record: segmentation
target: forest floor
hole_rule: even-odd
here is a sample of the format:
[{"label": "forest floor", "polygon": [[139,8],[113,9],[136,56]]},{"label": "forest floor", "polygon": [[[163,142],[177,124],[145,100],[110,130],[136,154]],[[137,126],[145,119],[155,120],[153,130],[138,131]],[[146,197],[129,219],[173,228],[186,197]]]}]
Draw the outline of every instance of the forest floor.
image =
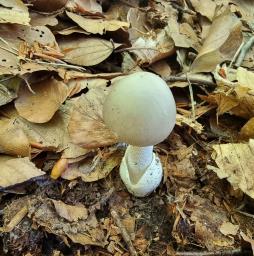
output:
[{"label": "forest floor", "polygon": [[[126,0],[112,1],[54,0],[0,1],[0,214],[0,255],[31,256],[81,256],[90,255],[121,256],[146,255],[195,256],[228,255],[253,255],[254,247],[254,49],[254,7],[251,0]],[[137,198],[128,193],[119,176],[119,167],[126,147],[105,125],[102,119],[103,102],[114,80],[121,76],[142,70],[158,74],[167,82],[175,98],[177,109],[177,120],[175,128],[168,138],[153,148],[162,162],[164,172],[163,180],[157,190],[145,198]]]}]

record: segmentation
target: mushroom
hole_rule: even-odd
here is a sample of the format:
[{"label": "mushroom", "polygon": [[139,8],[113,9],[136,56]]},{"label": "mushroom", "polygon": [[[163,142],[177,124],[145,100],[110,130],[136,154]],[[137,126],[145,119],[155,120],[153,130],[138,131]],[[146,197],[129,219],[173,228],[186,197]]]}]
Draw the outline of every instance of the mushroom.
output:
[{"label": "mushroom", "polygon": [[175,124],[176,118],[176,108],[174,99],[171,91],[165,81],[155,74],[147,72],[137,72],[121,78],[112,83],[112,88],[104,102],[103,111],[103,118],[105,123],[111,130],[117,134],[120,141],[129,144],[121,163],[120,170],[120,175],[129,192],[138,197],[142,197],[147,195],[154,191],[159,185],[163,175],[162,166],[159,157],[153,153],[153,145],[157,144],[164,140],[171,132]]}]

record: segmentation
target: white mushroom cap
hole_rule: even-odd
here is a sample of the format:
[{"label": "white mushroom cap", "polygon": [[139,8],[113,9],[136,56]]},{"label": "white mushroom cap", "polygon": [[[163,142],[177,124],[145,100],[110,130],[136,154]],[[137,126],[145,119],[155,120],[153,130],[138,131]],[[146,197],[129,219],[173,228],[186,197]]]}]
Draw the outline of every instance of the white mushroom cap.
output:
[{"label": "white mushroom cap", "polygon": [[157,144],[165,139],[170,133],[175,125],[176,117],[176,108],[174,99],[171,91],[165,81],[155,74],[147,72],[138,72],[119,79],[112,84],[112,88],[104,103],[103,114],[104,121],[108,127],[118,135],[120,141],[136,146],[147,146]]}]

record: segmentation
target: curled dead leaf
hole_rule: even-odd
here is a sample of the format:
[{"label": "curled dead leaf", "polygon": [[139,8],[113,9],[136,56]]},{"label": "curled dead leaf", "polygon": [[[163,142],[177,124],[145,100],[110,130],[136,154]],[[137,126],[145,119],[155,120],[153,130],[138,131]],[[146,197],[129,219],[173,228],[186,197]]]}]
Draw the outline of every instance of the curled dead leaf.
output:
[{"label": "curled dead leaf", "polygon": [[28,157],[22,158],[17,158],[5,156],[0,156],[0,187],[4,187],[3,188],[22,183],[31,179],[45,174],[44,172],[39,169],[31,162],[30,161]]},{"label": "curled dead leaf", "polygon": [[205,40],[203,45],[200,50],[198,55],[192,64],[191,68],[192,72],[209,72],[215,69],[216,65],[226,60],[231,60],[242,42],[243,38],[241,28],[241,23],[239,19],[232,13],[228,10],[227,10],[215,18],[209,30],[208,36]]},{"label": "curled dead leaf", "polygon": [[100,159],[98,155],[94,160],[95,163],[92,162],[87,160],[82,161],[78,163],[75,163],[69,166],[65,172],[63,173],[61,177],[68,180],[72,180],[81,177],[83,181],[88,182],[93,182],[104,178],[108,176],[113,169],[118,166],[119,166],[122,159],[122,154],[120,151],[116,151],[109,156],[105,159]]},{"label": "curled dead leaf", "polygon": [[93,34],[98,34],[102,35],[108,31],[115,31],[122,28],[123,29],[127,28],[129,27],[129,23],[117,20],[94,19],[84,18],[86,17],[84,17],[67,11],[66,13],[68,17],[74,21],[76,23],[82,28],[86,31]]},{"label": "curled dead leaf", "polygon": [[15,101],[15,106],[20,115],[26,119],[31,122],[38,123],[43,123],[48,122],[66,99],[68,95],[68,88],[64,83],[51,78],[52,79],[45,80],[37,84],[32,85],[32,89],[34,93],[29,90],[25,85],[21,86],[19,93],[19,97]]}]

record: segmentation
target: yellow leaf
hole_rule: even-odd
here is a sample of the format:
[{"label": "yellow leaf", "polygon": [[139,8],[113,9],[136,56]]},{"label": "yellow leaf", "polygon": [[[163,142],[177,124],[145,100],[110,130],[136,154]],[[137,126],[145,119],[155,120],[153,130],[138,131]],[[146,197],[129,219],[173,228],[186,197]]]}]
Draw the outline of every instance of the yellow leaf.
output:
[{"label": "yellow leaf", "polygon": [[219,168],[211,167],[212,170],[216,172],[219,178],[227,178],[227,179],[235,189],[239,188],[245,193],[254,199],[254,182],[253,178],[254,154],[254,140],[250,139],[249,143],[236,143],[220,144],[212,146],[214,150],[212,156],[216,163]]}]

